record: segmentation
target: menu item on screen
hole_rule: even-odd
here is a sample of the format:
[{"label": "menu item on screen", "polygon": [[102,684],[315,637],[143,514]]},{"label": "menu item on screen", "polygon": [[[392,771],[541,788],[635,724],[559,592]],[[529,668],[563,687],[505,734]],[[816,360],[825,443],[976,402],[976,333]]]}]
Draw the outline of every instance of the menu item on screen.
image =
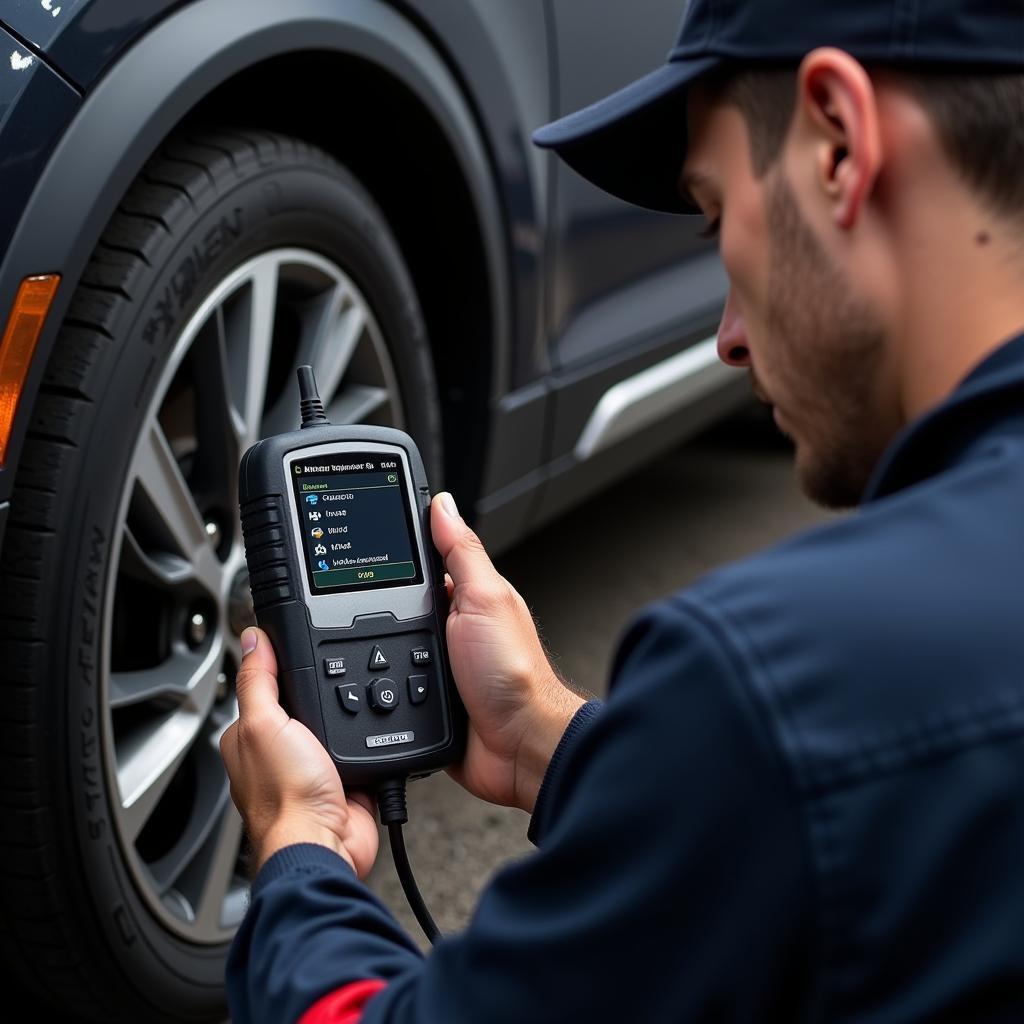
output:
[{"label": "menu item on screen", "polygon": [[298,516],[312,591],[321,593],[407,585],[423,582],[413,530],[404,467],[397,456],[371,453],[336,453],[331,455],[292,461],[291,468]]}]

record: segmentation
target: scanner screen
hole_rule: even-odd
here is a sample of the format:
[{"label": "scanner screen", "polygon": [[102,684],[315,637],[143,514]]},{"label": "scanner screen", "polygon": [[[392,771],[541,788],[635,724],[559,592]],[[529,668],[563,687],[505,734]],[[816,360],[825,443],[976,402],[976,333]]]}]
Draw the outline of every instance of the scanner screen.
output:
[{"label": "scanner screen", "polygon": [[292,461],[291,470],[299,522],[300,548],[305,553],[311,588],[316,594],[421,584],[423,580],[412,524],[405,469],[399,455],[347,452]]}]

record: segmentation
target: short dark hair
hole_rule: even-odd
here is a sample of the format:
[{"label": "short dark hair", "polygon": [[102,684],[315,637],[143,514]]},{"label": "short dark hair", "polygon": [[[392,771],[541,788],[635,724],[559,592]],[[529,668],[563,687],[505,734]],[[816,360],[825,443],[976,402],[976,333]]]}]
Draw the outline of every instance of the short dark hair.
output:
[{"label": "short dark hair", "polygon": [[[925,110],[934,125],[948,159],[980,199],[995,212],[1024,219],[1024,73],[957,72],[930,71],[898,72],[899,78]],[[748,68],[723,72],[708,84],[711,97],[736,104],[748,125],[754,173],[761,177],[778,158],[796,106],[796,68]]]},{"label": "short dark hair", "polygon": [[795,111],[797,71],[792,67],[764,69],[732,68],[727,66],[709,76],[704,85],[708,97],[714,102],[729,103],[738,107],[746,122],[750,141],[751,157],[755,175],[761,177],[777,160]]}]

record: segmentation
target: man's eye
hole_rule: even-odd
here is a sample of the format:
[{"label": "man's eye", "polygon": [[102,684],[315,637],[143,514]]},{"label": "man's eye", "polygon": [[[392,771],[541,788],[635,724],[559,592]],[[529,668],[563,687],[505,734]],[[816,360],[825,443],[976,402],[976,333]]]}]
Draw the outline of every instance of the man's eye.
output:
[{"label": "man's eye", "polygon": [[719,236],[720,218],[708,223],[706,227],[699,232],[699,236],[703,239],[715,239]]}]

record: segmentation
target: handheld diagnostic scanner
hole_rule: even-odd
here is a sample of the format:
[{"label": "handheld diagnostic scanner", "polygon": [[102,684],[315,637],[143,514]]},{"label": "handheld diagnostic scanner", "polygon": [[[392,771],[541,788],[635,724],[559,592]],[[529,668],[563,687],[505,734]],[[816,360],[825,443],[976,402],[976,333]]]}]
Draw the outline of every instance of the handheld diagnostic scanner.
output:
[{"label": "handheld diagnostic scanner", "polygon": [[465,714],[450,672],[444,632],[448,601],[441,561],[429,536],[430,487],[414,440],[398,429],[364,425],[331,426],[324,415],[310,367],[299,369],[301,429],[262,440],[245,452],[239,468],[239,501],[252,597],[257,621],[270,637],[277,655],[281,701],[290,714],[305,724],[329,751],[347,787],[377,787],[381,782],[425,775],[460,760],[465,744]]}]

